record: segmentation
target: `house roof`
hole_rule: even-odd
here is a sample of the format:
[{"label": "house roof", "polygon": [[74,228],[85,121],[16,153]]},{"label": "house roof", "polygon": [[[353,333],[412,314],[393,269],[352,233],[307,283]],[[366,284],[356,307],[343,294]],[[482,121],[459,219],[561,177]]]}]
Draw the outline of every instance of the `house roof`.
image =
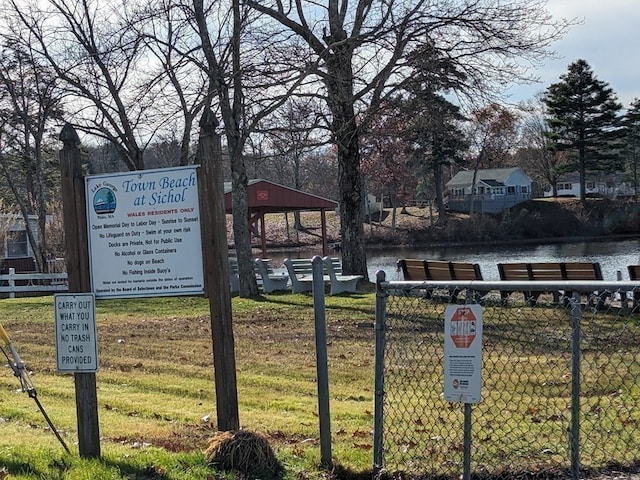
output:
[{"label": "house roof", "polygon": [[[308,210],[308,211],[331,210],[337,208],[338,202],[292,188],[281,185],[262,179],[253,179],[248,182],[248,205],[250,215],[258,212],[263,213],[273,213]],[[232,209],[232,186],[231,182],[224,182],[224,188],[225,194],[224,196],[226,213],[231,213]]]},{"label": "house roof", "polygon": [[488,179],[486,180],[479,180],[481,181],[487,185],[491,187],[498,186],[504,186],[504,183],[502,182],[497,181],[493,179]]},{"label": "house roof", "polygon": [[580,181],[580,176],[578,172],[569,172],[563,174],[558,177],[557,182],[579,183]]},{"label": "house roof", "polygon": [[[520,170],[519,167],[513,167],[509,168],[485,169],[477,170],[476,181],[481,181],[487,184],[496,186],[503,185],[508,178],[516,171]],[[446,185],[450,187],[455,186],[469,186],[473,183],[474,170],[465,170],[457,173]],[[490,182],[495,182],[492,184],[488,183]]]}]

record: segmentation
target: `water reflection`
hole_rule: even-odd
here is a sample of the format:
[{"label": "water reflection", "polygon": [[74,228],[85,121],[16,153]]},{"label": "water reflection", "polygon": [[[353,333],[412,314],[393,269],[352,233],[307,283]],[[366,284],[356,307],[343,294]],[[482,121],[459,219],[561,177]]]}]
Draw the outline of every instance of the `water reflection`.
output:
[{"label": "water reflection", "polygon": [[[373,281],[377,270],[385,270],[388,280],[398,280],[403,277],[396,270],[396,263],[399,258],[416,258],[470,262],[479,264],[485,280],[499,280],[497,263],[516,262],[575,262],[579,261],[600,262],[604,280],[616,280],[618,270],[622,273],[622,280],[629,280],[626,265],[640,265],[640,239],[619,241],[616,240],[518,246],[416,248],[393,248],[381,250],[377,249],[367,252],[367,259],[369,279]],[[319,253],[315,250],[309,251],[283,252],[270,254],[272,261],[278,266],[286,257],[297,258],[309,258]]]}]

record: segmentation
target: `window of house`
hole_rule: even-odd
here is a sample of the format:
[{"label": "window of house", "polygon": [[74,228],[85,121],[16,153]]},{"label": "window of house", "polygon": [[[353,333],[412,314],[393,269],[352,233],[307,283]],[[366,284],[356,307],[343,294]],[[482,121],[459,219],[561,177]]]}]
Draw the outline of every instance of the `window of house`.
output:
[{"label": "window of house", "polygon": [[570,183],[558,183],[557,185],[557,189],[560,190],[572,190],[572,184]]},{"label": "window of house", "polygon": [[528,190],[528,186],[526,185],[521,185],[520,189],[523,194],[529,193]]},{"label": "window of house", "polygon": [[515,194],[516,192],[515,186],[507,186],[507,193],[510,194]]},{"label": "window of house", "polygon": [[8,232],[6,240],[7,250],[7,257],[24,257],[28,256],[28,243],[27,234],[25,230],[20,230],[18,231],[12,231]]},{"label": "window of house", "polygon": [[591,182],[593,181],[589,182],[585,182],[585,185],[587,189],[595,189],[595,182]]}]

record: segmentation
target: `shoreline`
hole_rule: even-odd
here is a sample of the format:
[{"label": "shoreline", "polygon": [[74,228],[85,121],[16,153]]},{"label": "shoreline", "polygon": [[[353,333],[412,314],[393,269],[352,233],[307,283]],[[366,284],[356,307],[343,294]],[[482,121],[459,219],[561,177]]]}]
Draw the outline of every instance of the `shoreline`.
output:
[{"label": "shoreline", "polygon": [[602,235],[591,236],[585,235],[581,236],[561,237],[550,237],[530,239],[497,240],[487,241],[457,242],[434,242],[416,243],[408,244],[404,243],[394,244],[366,244],[367,249],[376,250],[382,250],[390,248],[435,248],[458,247],[483,247],[529,245],[589,242],[619,240],[629,240],[640,239],[640,233],[633,234],[624,234]]},{"label": "shoreline", "polygon": [[[571,243],[622,240],[629,240],[640,239],[640,233],[627,234],[597,235],[592,236],[586,235],[575,236],[501,240],[458,242],[445,241],[412,243],[400,242],[396,243],[392,242],[382,243],[377,242],[373,243],[365,243],[365,247],[366,251],[379,251],[389,249],[407,249],[465,247],[488,247],[507,246],[553,244],[567,244]],[[321,242],[311,244],[307,243],[292,244],[291,246],[274,245],[267,242],[267,250],[276,253],[280,253],[296,251],[312,250],[316,248],[321,248]],[[252,245],[252,251],[261,251],[260,245]],[[235,248],[230,245],[228,250],[235,252]]]}]

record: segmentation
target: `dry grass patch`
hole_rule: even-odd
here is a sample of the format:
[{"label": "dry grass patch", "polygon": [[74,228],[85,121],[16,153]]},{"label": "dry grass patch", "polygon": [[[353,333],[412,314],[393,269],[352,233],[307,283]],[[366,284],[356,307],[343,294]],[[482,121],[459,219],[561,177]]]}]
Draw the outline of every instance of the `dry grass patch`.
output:
[{"label": "dry grass patch", "polygon": [[282,476],[283,469],[265,437],[250,431],[241,430],[233,432],[218,432],[209,440],[205,455],[208,462],[218,470],[237,472],[250,478],[273,479]]}]

